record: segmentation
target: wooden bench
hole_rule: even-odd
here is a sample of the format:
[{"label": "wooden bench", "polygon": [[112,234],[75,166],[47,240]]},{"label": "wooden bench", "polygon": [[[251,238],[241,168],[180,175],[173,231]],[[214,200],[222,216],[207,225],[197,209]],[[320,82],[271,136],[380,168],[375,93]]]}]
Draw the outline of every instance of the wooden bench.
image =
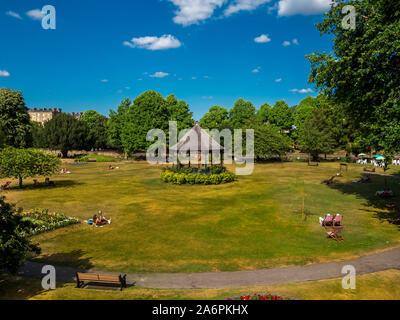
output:
[{"label": "wooden bench", "polygon": [[364,171],[367,172],[376,172],[376,168],[374,167],[372,168],[364,167]]},{"label": "wooden bench", "polygon": [[314,163],[308,162],[308,166],[317,167],[319,167],[319,163],[318,162],[313,164]]},{"label": "wooden bench", "polygon": [[89,283],[93,282],[97,283],[118,284],[120,285],[120,289],[122,292],[122,289],[127,287],[126,279],[126,275],[123,276],[119,275],[120,276],[106,275],[95,274],[85,273],[81,273],[77,272],[76,274],[77,288],[82,288],[87,281]]}]

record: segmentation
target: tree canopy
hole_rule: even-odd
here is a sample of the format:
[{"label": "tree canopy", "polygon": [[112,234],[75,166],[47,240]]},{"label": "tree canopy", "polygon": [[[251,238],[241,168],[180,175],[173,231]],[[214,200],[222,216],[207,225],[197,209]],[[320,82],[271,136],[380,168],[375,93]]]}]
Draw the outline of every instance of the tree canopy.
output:
[{"label": "tree canopy", "polygon": [[124,151],[128,153],[137,152],[145,152],[152,143],[147,141],[146,140],[147,133],[151,130],[154,129],[168,130],[168,110],[167,103],[160,93],[153,91],[147,91],[135,99],[132,107],[129,108],[125,117],[125,121],[121,131],[121,141]]},{"label": "tree canopy", "polygon": [[30,118],[28,112],[28,108],[26,107],[22,92],[4,88],[0,88],[0,124],[4,137],[5,144],[14,147],[30,147],[32,143],[31,128]]},{"label": "tree canopy", "polygon": [[242,128],[250,119],[254,119],[256,111],[256,109],[253,104],[253,103],[249,101],[245,101],[244,99],[240,98],[234,104],[233,108],[230,109],[229,113],[229,117],[231,124],[232,128]]},{"label": "tree canopy", "polygon": [[89,141],[88,139],[90,132],[88,125],[84,121],[80,121],[74,118],[72,115],[61,113],[45,123],[44,128],[45,146],[53,150],[61,150],[63,157],[68,157],[68,151],[75,150],[86,150],[90,149]]},{"label": "tree canopy", "polygon": [[[388,0],[336,0],[336,4],[326,13],[322,22],[316,25],[321,35],[329,34],[334,36],[333,52],[328,54],[324,52],[316,52],[308,56],[312,70],[309,81],[334,100],[351,119],[357,130],[361,130],[364,137],[368,138],[375,149],[388,151],[400,149],[400,56],[400,2]],[[344,30],[342,23],[344,16],[341,12],[344,5],[351,5],[355,7],[356,13],[356,22],[355,29]]]},{"label": "tree canopy", "polygon": [[14,274],[16,274],[19,268],[26,258],[29,252],[33,252],[39,254],[41,250],[37,245],[32,243],[27,236],[28,232],[27,232],[32,226],[31,222],[23,219],[22,215],[19,214],[22,209],[16,210],[14,205],[5,202],[5,196],[0,197],[0,270],[5,269]]},{"label": "tree canopy", "polygon": [[19,149],[11,147],[6,147],[0,151],[0,177],[5,178],[15,178],[19,180],[20,187],[22,187],[23,179],[30,177],[43,176],[49,176],[55,173],[58,169],[60,165],[60,159],[53,155],[45,153],[41,151],[33,149]]},{"label": "tree canopy", "polygon": [[209,109],[209,110],[202,118],[199,123],[202,128],[212,130],[212,129],[216,129],[220,131],[231,126],[229,124],[228,114],[229,114],[227,109],[223,107],[219,106],[214,106]]},{"label": "tree canopy", "polygon": [[96,110],[88,110],[82,115],[81,120],[86,123],[89,129],[88,143],[90,147],[97,149],[103,148],[102,149],[106,148],[108,144],[107,127],[107,123],[108,119],[103,115],[99,114]]}]

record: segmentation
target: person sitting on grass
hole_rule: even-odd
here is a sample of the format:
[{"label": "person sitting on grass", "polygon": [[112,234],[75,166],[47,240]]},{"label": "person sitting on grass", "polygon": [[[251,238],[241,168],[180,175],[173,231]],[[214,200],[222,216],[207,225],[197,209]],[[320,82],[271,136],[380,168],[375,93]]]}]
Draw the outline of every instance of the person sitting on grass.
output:
[{"label": "person sitting on grass", "polygon": [[96,220],[94,220],[97,227],[98,226],[102,226],[107,224],[111,224],[111,217],[110,219],[106,219],[102,214],[102,211],[99,211],[98,215]]},{"label": "person sitting on grass", "polygon": [[111,170],[113,170],[115,168],[111,165],[109,165],[108,169]]}]

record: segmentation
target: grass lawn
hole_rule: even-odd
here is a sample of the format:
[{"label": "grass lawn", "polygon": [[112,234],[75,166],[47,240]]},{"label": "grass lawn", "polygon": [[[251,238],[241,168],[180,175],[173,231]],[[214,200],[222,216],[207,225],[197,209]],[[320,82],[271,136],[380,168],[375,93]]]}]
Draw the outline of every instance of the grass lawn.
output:
[{"label": "grass lawn", "polygon": [[8,275],[0,275],[0,299],[17,300],[33,299],[38,300],[94,300],[98,299],[107,300],[192,300],[222,300],[229,297],[249,294],[269,292],[289,297],[293,297],[304,300],[400,300],[400,270],[388,270],[381,272],[357,276],[356,290],[343,290],[342,285],[342,279],[336,279],[260,287],[249,287],[221,289],[172,290],[140,288],[132,287],[123,291],[111,290],[76,289],[74,283],[58,284],[58,288],[53,291],[42,291],[41,286],[41,280],[37,278],[19,277],[12,277]]},{"label": "grass lawn", "polygon": [[[190,272],[247,270],[289,265],[299,265],[353,257],[379,250],[400,245],[400,232],[398,226],[389,224],[386,220],[388,214],[384,207],[385,201],[373,196],[377,190],[383,189],[385,182],[399,195],[399,180],[375,175],[371,184],[358,184],[350,182],[363,174],[361,166],[354,166],[332,187],[320,183],[338,172],[339,163],[322,163],[320,167],[307,167],[305,163],[257,164],[253,175],[240,177],[238,181],[230,184],[214,186],[169,185],[160,181],[160,167],[141,163],[121,163],[119,170],[107,170],[109,163],[90,163],[86,165],[67,166],[73,174],[53,176],[57,186],[34,188],[31,180],[25,181],[27,188],[20,190],[16,188],[5,193],[9,201],[15,202],[26,209],[39,208],[63,213],[83,220],[92,217],[99,209],[114,222],[103,228],[93,228],[83,223],[37,236],[33,239],[40,243],[43,253],[37,260],[60,265],[123,272]],[[318,217],[328,214],[343,214],[345,241],[340,243],[326,238],[324,230],[318,223]],[[307,218],[303,221],[301,211],[303,193]]]}]

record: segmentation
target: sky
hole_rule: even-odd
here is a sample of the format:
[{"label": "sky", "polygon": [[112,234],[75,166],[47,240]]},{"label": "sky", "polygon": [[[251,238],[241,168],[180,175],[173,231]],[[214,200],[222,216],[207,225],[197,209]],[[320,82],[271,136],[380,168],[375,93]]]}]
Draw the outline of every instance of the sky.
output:
[{"label": "sky", "polygon": [[[0,86],[22,91],[28,108],[57,107],[66,112],[79,112],[94,109],[107,116],[110,109],[116,109],[122,99],[128,97],[133,99],[145,91],[152,90],[158,91],[165,97],[172,94],[189,104],[196,121],[212,106],[219,105],[230,109],[238,98],[252,101],[258,109],[265,101],[272,105],[279,100],[284,100],[293,107],[308,95],[316,96],[317,92],[312,84],[307,83],[311,65],[304,56],[315,51],[332,51],[332,41],[326,36],[321,38],[314,24],[323,20],[323,13],[329,10],[331,0],[109,0],[54,0],[50,1],[22,0],[1,0],[0,5]],[[42,8],[47,5],[54,6],[56,21],[55,29],[43,29],[42,24]]]}]

